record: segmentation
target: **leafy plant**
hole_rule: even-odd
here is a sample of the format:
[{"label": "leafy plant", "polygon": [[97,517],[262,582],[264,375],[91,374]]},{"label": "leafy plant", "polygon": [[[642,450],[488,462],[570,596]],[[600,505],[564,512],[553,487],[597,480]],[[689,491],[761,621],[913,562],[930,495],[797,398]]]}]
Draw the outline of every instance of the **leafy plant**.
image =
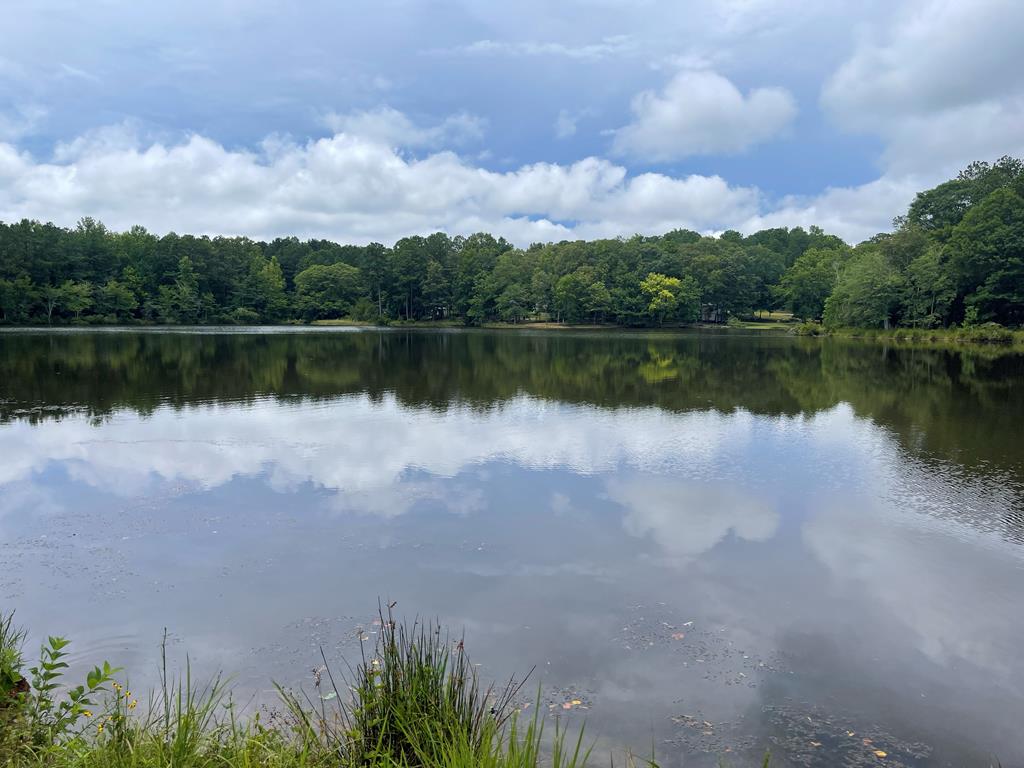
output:
[{"label": "leafy plant", "polygon": [[106,686],[113,681],[113,675],[120,670],[105,661],[87,674],[86,683],[67,690],[63,697],[59,693],[64,672],[69,666],[65,660],[68,654],[64,649],[71,643],[67,638],[50,636],[41,647],[39,665],[29,668],[32,690],[29,697],[28,711],[34,732],[51,743],[71,735],[75,727],[82,718],[89,718],[93,716],[92,708],[98,704],[97,696],[108,690]]}]

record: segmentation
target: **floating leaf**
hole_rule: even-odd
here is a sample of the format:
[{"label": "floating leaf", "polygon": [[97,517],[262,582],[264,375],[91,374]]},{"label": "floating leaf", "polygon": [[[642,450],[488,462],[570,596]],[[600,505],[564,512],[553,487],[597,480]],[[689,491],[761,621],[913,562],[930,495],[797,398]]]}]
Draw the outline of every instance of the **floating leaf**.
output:
[{"label": "floating leaf", "polygon": [[571,709],[573,705],[569,702],[566,702],[562,704],[562,709],[567,710]]},{"label": "floating leaf", "polygon": [[822,746],[822,742],[812,741],[811,740],[810,745],[813,747],[818,747]]},{"label": "floating leaf", "polygon": [[570,702],[574,706],[578,706],[582,704],[582,701],[578,699],[575,699]]},{"label": "floating leaf", "polygon": [[671,636],[673,640],[683,640],[685,637],[685,633],[681,632],[674,632]]},{"label": "floating leaf", "polygon": [[876,750],[875,749],[874,754],[876,757],[883,758],[887,757],[887,753],[884,751],[880,750]]}]

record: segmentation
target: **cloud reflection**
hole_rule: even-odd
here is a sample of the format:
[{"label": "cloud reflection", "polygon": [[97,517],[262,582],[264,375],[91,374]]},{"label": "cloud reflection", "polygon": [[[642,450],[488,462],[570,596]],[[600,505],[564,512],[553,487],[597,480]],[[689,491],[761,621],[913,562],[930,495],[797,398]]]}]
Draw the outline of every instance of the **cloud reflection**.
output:
[{"label": "cloud reflection", "polygon": [[759,542],[769,540],[775,533],[779,524],[779,514],[767,501],[734,488],[711,485],[697,485],[673,479],[656,477],[641,477],[626,480],[612,479],[607,486],[608,496],[627,510],[622,525],[629,534],[638,537],[650,536],[671,558],[688,559],[705,553],[732,533],[745,540]]},{"label": "cloud reflection", "polygon": [[73,480],[108,493],[130,497],[148,492],[154,481],[190,485],[209,490],[239,477],[265,476],[272,489],[285,492],[306,484],[347,495],[346,505],[386,514],[409,507],[410,499],[437,496],[428,482],[409,482],[410,473],[450,479],[469,467],[501,459],[530,469],[565,468],[582,475],[609,472],[623,465],[648,472],[683,464],[693,467],[706,466],[723,448],[748,443],[755,418],[743,412],[725,415],[709,411],[670,415],[656,409],[603,410],[554,404],[525,397],[485,411],[459,407],[443,413],[403,407],[392,397],[376,403],[363,395],[322,403],[288,404],[265,400],[246,406],[207,406],[182,412],[162,407],[145,419],[124,411],[99,424],[77,416],[34,424],[17,421],[0,428],[0,453],[7,458],[0,468],[0,487],[27,480],[59,464]]}]

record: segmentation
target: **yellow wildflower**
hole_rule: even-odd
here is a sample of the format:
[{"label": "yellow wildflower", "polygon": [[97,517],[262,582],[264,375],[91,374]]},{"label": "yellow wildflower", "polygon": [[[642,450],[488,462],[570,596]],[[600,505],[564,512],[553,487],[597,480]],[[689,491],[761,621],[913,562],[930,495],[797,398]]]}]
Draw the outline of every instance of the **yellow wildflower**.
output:
[{"label": "yellow wildflower", "polygon": [[92,717],[92,712],[88,710],[83,710],[83,715],[88,718]]},{"label": "yellow wildflower", "polygon": [[133,699],[128,706],[129,709],[133,709],[135,708],[137,704],[137,700]]}]

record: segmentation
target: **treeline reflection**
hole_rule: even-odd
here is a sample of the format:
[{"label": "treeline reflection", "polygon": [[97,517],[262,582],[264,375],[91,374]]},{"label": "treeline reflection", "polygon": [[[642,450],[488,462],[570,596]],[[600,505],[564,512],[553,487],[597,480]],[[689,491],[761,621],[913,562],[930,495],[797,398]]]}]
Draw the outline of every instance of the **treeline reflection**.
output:
[{"label": "treeline reflection", "polygon": [[840,340],[704,335],[366,331],[250,334],[116,333],[0,334],[0,421],[36,422],[74,413],[100,420],[123,408],[145,416],[162,405],[183,408],[202,403],[247,403],[260,398],[325,399],[362,392],[376,400],[392,394],[403,406],[443,411],[454,406],[487,409],[521,396],[599,408],[654,407],[674,412],[711,409],[726,413],[741,409],[763,416],[814,414],[846,402],[860,415],[890,429],[908,450],[969,465],[981,462],[1019,473],[1022,453],[1014,425],[1024,424],[1024,355],[992,356],[957,350],[897,348]]}]

